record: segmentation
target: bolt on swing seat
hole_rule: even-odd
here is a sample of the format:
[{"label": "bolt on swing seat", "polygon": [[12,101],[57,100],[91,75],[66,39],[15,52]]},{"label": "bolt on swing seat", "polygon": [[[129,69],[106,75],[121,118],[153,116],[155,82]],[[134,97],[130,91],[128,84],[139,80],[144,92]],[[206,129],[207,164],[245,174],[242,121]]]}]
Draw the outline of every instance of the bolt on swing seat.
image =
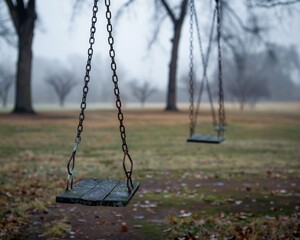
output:
[{"label": "bolt on swing seat", "polygon": [[126,180],[122,181],[116,180],[85,178],[78,182],[72,189],[68,190],[61,194],[56,197],[56,202],[61,203],[75,203],[90,206],[102,206],[121,207],[125,207],[129,202],[139,187],[139,183],[133,180],[133,187],[130,193],[128,190]]},{"label": "bolt on swing seat", "polygon": [[[140,186],[138,181],[132,181],[131,177],[133,170],[133,162],[130,156],[126,140],[126,136],[125,127],[123,122],[124,118],[121,107],[120,91],[118,85],[118,77],[116,71],[117,66],[115,60],[115,52],[113,46],[114,40],[112,35],[111,14],[109,7],[110,7],[110,0],[105,0],[108,37],[108,41],[110,48],[109,53],[111,60],[112,79],[114,86],[114,93],[116,97],[116,106],[118,110],[119,129],[122,142],[122,149],[124,154],[123,161],[123,167],[127,180],[121,180],[99,179],[89,178],[85,178],[81,180],[73,186],[73,172],[75,164],[75,158],[77,150],[81,140],[81,133],[83,130],[83,122],[85,118],[86,100],[90,78],[91,62],[93,54],[93,45],[95,41],[94,34],[96,30],[95,24],[97,20],[96,14],[98,11],[98,0],[94,0],[92,23],[90,30],[90,36],[89,40],[90,46],[88,50],[88,58],[86,66],[86,73],[84,80],[83,95],[81,105],[81,111],[79,115],[79,123],[77,129],[77,134],[75,140],[75,145],[67,165],[68,177],[66,190],[62,193],[56,196],[56,202],[63,203],[80,204],[90,206],[100,206],[125,207],[130,201]],[[126,168],[125,160],[129,161]],[[129,171],[127,168],[129,165]]]}]

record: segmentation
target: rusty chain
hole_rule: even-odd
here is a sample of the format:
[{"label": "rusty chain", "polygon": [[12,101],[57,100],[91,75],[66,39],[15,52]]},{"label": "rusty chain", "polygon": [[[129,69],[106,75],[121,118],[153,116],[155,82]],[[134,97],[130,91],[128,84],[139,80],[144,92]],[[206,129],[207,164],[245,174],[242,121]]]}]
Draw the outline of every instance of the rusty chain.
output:
[{"label": "rusty chain", "polygon": [[[117,67],[115,60],[115,51],[113,46],[114,42],[114,39],[112,35],[113,28],[112,27],[111,21],[110,0],[105,0],[106,12],[107,25],[108,39],[108,43],[110,47],[109,54],[109,55],[111,59],[112,81],[114,84],[114,93],[116,97],[116,106],[118,110],[117,116],[119,121],[119,126],[120,134],[122,142],[122,149],[124,154],[123,159],[123,167],[127,180],[127,187],[129,192],[131,192],[133,185],[131,175],[132,177],[133,163],[133,162],[129,153],[128,146],[126,142],[126,134],[125,127],[123,122],[124,118],[121,107],[122,107],[121,99],[120,96],[120,92],[118,84]],[[126,164],[126,159],[128,159],[129,165],[129,170],[127,169]]]},{"label": "rusty chain", "polygon": [[219,75],[218,73],[219,91],[219,121],[218,132],[218,136],[223,136],[224,132],[225,124],[225,114],[224,101],[223,84],[222,65],[222,61],[221,42],[221,35],[222,31],[221,26],[221,0],[216,0],[217,16],[217,33],[218,53],[218,67]]},{"label": "rusty chain", "polygon": [[190,30],[190,46],[189,53],[190,67],[189,76],[190,90],[189,88],[190,96],[190,113],[189,117],[190,121],[190,136],[192,136],[193,135],[195,130],[194,117],[194,66],[193,57],[194,59],[193,50],[193,7],[194,9],[193,1],[190,1],[190,22],[189,20],[190,27],[189,32]]},{"label": "rusty chain", "polygon": [[[202,44],[201,42],[200,31],[196,13],[194,0],[190,0],[190,117],[190,136],[194,133],[198,116],[199,110],[200,101],[203,90],[204,84],[205,79],[206,81],[206,86],[209,96],[210,103],[213,116],[213,124],[218,131],[218,136],[223,136],[225,127],[225,115],[224,100],[223,85],[222,64],[221,41],[221,0],[216,0],[216,7],[214,12],[212,21],[209,41],[209,45],[207,50],[206,57],[204,56]],[[207,68],[211,46],[213,33],[213,29],[216,15],[217,15],[217,24],[218,64],[218,73],[219,111],[219,122],[217,127],[217,122],[213,106],[212,97],[210,87],[207,78]],[[194,103],[194,90],[193,67],[194,69],[193,60],[193,17],[195,17],[197,32],[198,39],[200,46],[200,51],[202,59],[203,67],[203,74],[198,97],[198,104],[195,110]]]},{"label": "rusty chain", "polygon": [[90,32],[89,43],[90,45],[87,52],[88,52],[88,57],[85,70],[86,70],[86,72],[84,78],[84,83],[82,101],[80,105],[81,110],[79,116],[79,122],[77,128],[77,135],[76,135],[74,147],[70,158],[67,165],[68,178],[67,179],[67,185],[66,190],[72,189],[73,187],[73,183],[74,173],[73,173],[75,165],[75,158],[78,147],[81,141],[81,134],[83,130],[83,122],[85,118],[85,110],[87,105],[86,102],[88,91],[89,89],[88,84],[90,81],[90,77],[91,65],[93,54],[93,46],[95,42],[95,38],[94,36],[96,31],[96,27],[98,7],[97,5],[99,0],[94,0],[94,4],[92,10],[93,16],[92,14]]},{"label": "rusty chain", "polygon": [[196,128],[197,119],[199,114],[200,104],[201,99],[204,87],[204,81],[206,84],[206,88],[207,90],[210,103],[213,120],[213,126],[216,126],[217,124],[216,116],[213,104],[213,100],[211,91],[207,76],[207,68],[209,60],[210,55],[213,36],[214,30],[216,11],[216,8],[214,11],[210,29],[209,40],[205,58],[201,39],[200,28],[198,20],[197,13],[195,9],[195,6],[194,0],[191,0],[191,4],[193,4],[194,5],[193,9],[193,13],[195,20],[197,32],[198,41],[200,49],[200,51],[202,62],[203,71],[201,83],[198,96],[197,106],[195,111],[194,122],[194,128]]}]

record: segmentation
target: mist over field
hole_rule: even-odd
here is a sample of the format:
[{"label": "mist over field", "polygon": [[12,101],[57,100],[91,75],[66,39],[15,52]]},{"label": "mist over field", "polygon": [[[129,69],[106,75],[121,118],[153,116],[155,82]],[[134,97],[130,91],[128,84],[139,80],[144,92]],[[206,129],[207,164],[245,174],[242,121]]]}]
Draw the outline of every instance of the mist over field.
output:
[{"label": "mist over field", "polygon": [[[289,8],[285,9],[275,8],[267,13],[262,10],[256,10],[257,17],[262,23],[258,26],[264,37],[255,38],[246,36],[246,32],[237,33],[243,45],[232,41],[234,48],[230,50],[223,44],[224,95],[227,102],[237,102],[246,97],[250,102],[254,96],[255,102],[298,102],[300,98],[300,80],[299,35],[296,27],[299,20],[296,9]],[[37,2],[37,8],[40,13],[34,40],[33,49],[32,80],[31,84],[33,104],[48,104],[59,105],[59,100],[53,86],[46,80],[62,75],[65,70],[71,72],[73,83],[70,91],[64,100],[66,105],[78,105],[81,99],[86,60],[90,19],[90,10],[88,5],[84,5],[71,22],[72,6],[69,2],[61,2],[56,0],[48,3]],[[145,99],[145,103],[166,103],[169,62],[170,42],[171,35],[170,22],[163,23],[158,40],[149,51],[148,45],[154,30],[153,24],[144,13],[150,5],[142,2],[137,5],[140,11],[133,10],[126,13],[114,28],[116,41],[116,52],[121,96],[124,102],[140,104],[140,100],[133,88],[132,83],[138,83],[141,91],[144,83],[149,84],[149,89],[154,91]],[[114,102],[113,85],[111,78],[110,61],[108,57],[108,48],[104,14],[104,8],[100,7],[95,48],[95,55],[92,63],[91,80],[89,90],[88,103],[109,104]],[[189,103],[189,88],[188,84],[189,66],[189,22],[187,16],[183,27],[178,58],[177,101],[181,103]],[[13,82],[16,63],[16,47],[0,39],[0,52],[2,56],[0,66],[10,74]],[[204,49],[208,47],[208,33],[212,8],[199,4],[198,8],[203,11],[199,18],[202,33]],[[208,71],[208,79],[213,88],[214,96],[214,102],[217,102],[217,64],[216,47],[214,45]],[[203,72],[199,47],[194,35],[196,81],[200,81]],[[245,24],[251,20],[242,4],[231,1],[232,5]],[[15,99],[15,83],[8,90],[7,104],[11,106]],[[3,16],[7,15],[6,7],[1,3]],[[207,103],[209,97],[205,91],[202,100]],[[118,5],[113,5],[113,14],[118,10]],[[227,16],[226,20],[230,25],[232,20]],[[8,27],[12,27],[11,23],[6,21]],[[225,27],[224,33],[229,30]],[[199,92],[197,87],[194,92]]]},{"label": "mist over field", "polygon": [[[295,102],[300,101],[300,88],[298,72],[299,58],[296,51],[292,48],[288,49],[280,47],[280,51],[286,55],[275,62],[266,62],[258,63],[258,59],[262,59],[263,52],[249,57],[256,58],[247,71],[252,74],[252,80],[256,86],[252,91],[255,91],[262,86],[266,88],[268,93],[260,100],[263,102],[281,102]],[[41,57],[36,57],[33,62],[32,85],[32,94],[34,104],[49,104],[58,105],[58,101],[54,89],[46,81],[47,76],[58,72],[64,67],[70,69],[74,74],[76,85],[71,91],[66,100],[66,105],[79,104],[81,100],[83,81],[85,59],[75,55],[70,58],[71,62],[67,65],[62,62]],[[93,68],[88,99],[88,103],[108,104],[112,104],[114,100],[113,88],[113,84],[111,80],[111,71],[109,67],[109,62],[96,55],[94,61]],[[131,81],[133,81],[121,64],[118,69],[120,75],[119,80],[121,91],[121,96],[124,102],[133,103],[139,103],[138,99],[132,93]],[[224,72],[225,100],[229,102],[235,102],[228,90],[235,74],[230,67],[231,64],[224,63]],[[185,75],[179,78],[177,99],[179,103],[189,103],[189,92],[187,79]],[[166,90],[156,85],[155,81],[149,81],[152,87],[156,87],[156,91],[148,98],[146,103],[159,103],[163,104],[165,102]],[[9,91],[8,103],[12,105],[14,98],[14,86]],[[203,100],[207,102],[208,98],[206,93],[204,93]],[[217,99],[217,94],[214,94],[215,102]],[[257,67],[253,67],[255,61]],[[288,62],[287,67],[284,65]],[[143,82],[143,78],[139,81]]]}]

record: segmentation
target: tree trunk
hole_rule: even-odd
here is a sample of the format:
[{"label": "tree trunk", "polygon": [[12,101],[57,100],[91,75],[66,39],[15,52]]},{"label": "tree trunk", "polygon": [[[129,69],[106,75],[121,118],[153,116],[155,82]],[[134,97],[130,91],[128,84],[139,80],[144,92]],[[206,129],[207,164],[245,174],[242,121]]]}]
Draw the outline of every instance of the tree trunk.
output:
[{"label": "tree trunk", "polygon": [[31,91],[31,79],[32,57],[33,57],[32,52],[33,28],[33,27],[25,23],[22,27],[19,37],[18,59],[17,66],[16,86],[15,103],[15,107],[13,111],[15,113],[27,113],[31,114],[34,113],[32,106]]},{"label": "tree trunk", "polygon": [[60,106],[63,107],[64,106],[65,98],[67,96],[59,96],[59,98]]},{"label": "tree trunk", "polygon": [[174,32],[174,36],[172,40],[172,47],[171,58],[169,66],[169,76],[168,80],[167,97],[167,105],[165,110],[168,111],[176,111],[178,110],[176,104],[177,101],[176,96],[176,83],[177,69],[177,65],[178,53],[181,29],[182,25],[178,26],[175,26]]},{"label": "tree trunk", "polygon": [[34,27],[36,18],[35,5],[35,0],[27,0],[29,1],[21,0],[14,1],[10,0],[5,0],[11,16],[18,38],[18,55],[17,68],[16,81],[15,106],[13,112],[18,113],[33,114],[34,112],[32,107],[31,90],[31,80],[32,54],[32,47],[34,31]]},{"label": "tree trunk", "polygon": [[170,58],[169,71],[168,83],[167,94],[167,100],[166,98],[167,104],[165,110],[168,111],[176,111],[178,110],[176,104],[177,101],[176,96],[176,90],[177,68],[178,52],[181,33],[181,32],[184,20],[187,11],[188,1],[189,0],[182,0],[180,10],[181,8],[180,16],[176,19],[175,15],[171,10],[166,1],[162,0],[161,1],[165,8],[173,23],[174,29],[174,35],[171,41],[172,43],[171,60]]}]

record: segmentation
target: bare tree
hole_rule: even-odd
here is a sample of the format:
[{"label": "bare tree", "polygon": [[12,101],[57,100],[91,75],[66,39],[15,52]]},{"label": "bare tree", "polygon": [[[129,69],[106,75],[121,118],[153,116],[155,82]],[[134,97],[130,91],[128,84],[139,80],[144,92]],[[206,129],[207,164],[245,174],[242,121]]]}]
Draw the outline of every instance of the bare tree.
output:
[{"label": "bare tree", "polygon": [[292,73],[299,74],[300,59],[297,53],[293,47],[285,47],[276,45],[271,47],[274,49],[274,55],[270,55],[267,50],[262,50],[258,52],[246,52],[242,54],[237,51],[235,55],[235,61],[226,60],[224,66],[225,92],[228,99],[239,103],[240,110],[243,110],[247,106],[254,108],[257,102],[263,99],[267,99],[275,101],[291,101],[299,100],[299,90],[292,80]]},{"label": "bare tree", "polygon": [[27,0],[29,1],[21,0],[14,1],[10,0],[5,0],[7,6],[9,11],[10,17],[16,32],[18,39],[18,59],[17,63],[16,84],[16,93],[15,106],[13,112],[16,113],[35,113],[32,106],[31,91],[31,77],[32,57],[33,59],[32,50],[32,46],[34,33],[35,23],[37,17],[35,0]]},{"label": "bare tree", "polygon": [[8,93],[10,89],[13,84],[13,77],[14,77],[12,73],[8,72],[5,68],[1,67],[0,70],[0,98],[2,99],[2,103],[3,107],[6,107],[7,103],[8,95]]},{"label": "bare tree", "polygon": [[[171,51],[169,67],[168,83],[166,103],[166,107],[165,110],[170,111],[177,111],[176,101],[176,90],[177,70],[177,66],[178,52],[184,20],[187,12],[188,4],[189,0],[181,0],[176,3],[171,5],[167,0],[154,0],[155,10],[153,19],[154,19],[157,26],[149,45],[151,46],[156,40],[163,22],[167,18],[171,21],[173,28],[173,35],[171,39]],[[128,7],[137,0],[128,0],[120,9],[118,13],[118,17],[122,13],[124,9]],[[161,11],[162,8],[165,11]]]},{"label": "bare tree", "polygon": [[[178,50],[183,24],[187,11],[188,5],[188,1],[184,0],[173,1],[172,5],[166,0],[153,0],[152,2],[155,7],[153,22],[156,24],[156,28],[153,32],[153,36],[150,42],[150,46],[154,43],[159,34],[162,23],[165,19],[170,19],[173,27],[173,36],[170,41],[172,45],[169,68],[168,85],[167,93],[166,110],[171,111],[177,111],[176,102],[176,88],[177,70]],[[233,1],[217,0],[221,1],[222,15],[223,21],[225,13],[226,13],[231,22],[235,22],[234,25],[229,24],[222,30],[234,35],[243,34],[246,32],[251,33],[268,47],[269,47],[269,42],[263,37],[262,33],[263,27],[259,20],[258,15],[251,10],[256,9],[273,9],[279,7],[288,7],[300,2],[300,0],[285,0],[281,1],[275,0],[244,0],[243,3],[251,14],[251,16],[246,23],[244,23],[241,15],[232,6]],[[126,0],[118,12],[118,17],[127,8],[134,4],[138,0]],[[242,28],[243,32],[236,31],[236,27]],[[208,0],[207,3],[213,2],[212,0]]]},{"label": "bare tree", "polygon": [[7,43],[10,45],[16,46],[15,45],[14,37],[14,33],[12,30],[9,25],[9,21],[10,21],[9,17],[5,15],[4,8],[4,2],[1,1],[0,4],[0,38],[1,38]]},{"label": "bare tree", "polygon": [[59,100],[60,106],[64,106],[65,100],[71,91],[77,84],[76,80],[75,80],[74,76],[70,71],[66,70],[63,70],[59,73],[61,74],[55,74],[49,75],[46,79],[46,83],[47,83],[51,86],[52,86]]},{"label": "bare tree", "polygon": [[252,50],[249,46],[251,45],[249,41],[252,40],[246,37],[248,36],[240,37],[227,35],[223,37],[226,47],[230,49],[231,57],[228,54],[224,62],[224,75],[225,89],[226,95],[228,95],[227,99],[230,98],[233,102],[238,102],[240,111],[243,111],[246,105],[254,107],[258,100],[262,98],[267,98],[269,95],[268,82],[260,75],[269,59],[262,59],[258,62],[255,58],[256,54],[251,52]]},{"label": "bare tree", "polygon": [[269,93],[268,82],[260,74],[253,72],[253,68],[251,73],[247,72],[238,73],[234,76],[231,77],[226,87],[227,93],[234,101],[238,102],[240,111],[243,111],[246,105],[251,106],[249,107],[254,108],[257,102],[262,99],[265,98],[265,99],[269,97]]},{"label": "bare tree", "polygon": [[151,86],[150,83],[145,81],[141,84],[137,83],[139,82],[135,80],[131,82],[130,85],[133,96],[138,99],[141,104],[142,108],[143,107],[146,101],[151,95],[157,91],[157,89]]},{"label": "bare tree", "polygon": [[[32,53],[32,46],[36,19],[37,19],[35,0],[4,0],[9,11],[10,19],[13,24],[18,40],[18,56],[16,80],[16,98],[14,110],[15,113],[34,113],[32,105],[31,94],[31,70],[33,54]],[[166,0],[152,0],[151,2],[155,7],[155,12],[157,29],[153,33],[153,40],[159,35],[161,23],[166,19],[170,19],[173,25],[173,36],[171,40],[172,48],[169,69],[169,79],[166,110],[174,111],[177,109],[176,104],[176,80],[177,68],[178,48],[180,40],[182,27],[187,11],[188,0],[179,0],[172,5]],[[279,7],[290,7],[299,2],[300,0],[244,0],[243,3],[252,8],[265,9],[273,9]],[[125,0],[125,2],[121,7],[122,11],[138,0]],[[73,0],[74,6],[81,6],[77,4],[83,0]],[[226,3],[229,7],[229,1],[220,0],[222,4]],[[233,17],[235,16],[234,11],[231,11]],[[7,36],[2,34],[2,38]],[[74,7],[74,9],[78,9],[78,7]]]},{"label": "bare tree", "polygon": [[275,54],[275,58],[271,58],[268,54],[262,52],[258,54],[256,54],[255,59],[251,62],[259,63],[259,59],[266,59],[264,67],[260,74],[261,78],[263,78],[268,84],[270,94],[269,99],[275,101],[299,101],[300,95],[299,86],[292,80],[296,80],[300,75],[300,57],[294,46],[287,47],[285,46],[274,45],[273,47]]},{"label": "bare tree", "polygon": [[[260,0],[245,0],[246,11],[246,15],[242,17],[227,1],[223,1],[223,31],[222,38],[225,51],[227,51],[227,69],[230,64],[230,68],[226,74],[226,89],[227,93],[231,99],[238,102],[241,111],[247,105],[254,108],[258,100],[263,98],[267,98],[271,96],[270,87],[270,82],[266,76],[265,71],[270,62],[274,62],[278,56],[273,44],[268,37],[268,32],[273,26],[269,25],[275,23],[269,21],[266,16],[266,9],[272,9],[275,13],[280,8],[281,11],[289,8],[294,4],[299,2],[298,0],[284,1]],[[262,49],[259,51],[267,54],[258,54],[256,49]],[[275,16],[273,20],[280,22]],[[262,51],[263,48],[267,51]]]}]

